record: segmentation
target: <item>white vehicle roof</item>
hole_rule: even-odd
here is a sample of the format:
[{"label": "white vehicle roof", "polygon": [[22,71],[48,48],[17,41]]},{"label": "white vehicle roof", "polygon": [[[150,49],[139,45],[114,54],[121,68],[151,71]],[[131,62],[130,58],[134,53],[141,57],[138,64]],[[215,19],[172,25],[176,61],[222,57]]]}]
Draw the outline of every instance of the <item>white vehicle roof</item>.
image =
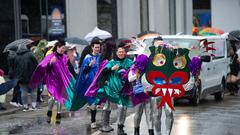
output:
[{"label": "white vehicle roof", "polygon": [[224,39],[228,38],[228,33],[225,34],[216,36],[200,36],[186,35],[161,35],[164,40],[165,37],[165,39],[169,38],[180,39],[195,39],[199,40],[204,39]]}]

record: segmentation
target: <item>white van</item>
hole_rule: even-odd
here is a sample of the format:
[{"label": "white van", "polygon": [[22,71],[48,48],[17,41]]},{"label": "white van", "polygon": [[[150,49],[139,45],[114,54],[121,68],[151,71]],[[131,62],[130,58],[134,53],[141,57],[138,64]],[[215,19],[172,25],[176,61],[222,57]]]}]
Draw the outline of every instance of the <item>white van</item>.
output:
[{"label": "white van", "polygon": [[229,66],[230,60],[229,47],[230,47],[229,43],[227,39],[227,35],[217,36],[201,36],[181,35],[166,35],[162,36],[163,40],[175,46],[176,46],[184,48],[189,48],[190,50],[189,56],[191,57],[198,56],[206,56],[206,53],[201,50],[200,41],[201,40],[205,39],[209,42],[215,42],[210,46],[216,49],[216,50],[209,51],[209,53],[215,56],[211,56],[210,61],[208,62],[203,62],[202,67],[200,73],[200,84],[197,86],[195,86],[195,81],[192,76],[192,78],[186,85],[186,93],[184,97],[190,99],[190,102],[194,105],[198,105],[200,100],[201,99],[210,94],[215,96],[215,100],[223,100],[226,86],[226,77],[230,70]]},{"label": "white van", "polygon": [[[190,50],[189,56],[191,58],[195,56],[200,56],[203,62],[199,77],[200,79],[200,83],[196,83],[194,77],[192,76],[187,84],[184,85],[186,92],[183,98],[189,99],[190,103],[194,105],[198,105],[200,100],[207,95],[214,95],[215,100],[223,100],[226,86],[226,77],[230,70],[229,64],[230,62],[230,53],[229,55],[230,44],[228,40],[227,41],[228,35],[226,34],[219,36],[203,36],[181,35],[161,35],[164,41],[176,46],[183,48],[189,48]],[[160,35],[156,33],[148,33],[139,37],[138,36],[138,40],[142,45],[135,48],[133,47],[129,55],[134,54],[144,53],[149,55],[150,53],[149,48],[152,44],[153,38],[154,38]],[[207,53],[203,52],[200,44],[200,40],[202,40],[205,39],[209,42],[215,42],[210,46],[216,49],[215,51],[209,51],[210,54],[215,55],[210,57]],[[139,51],[133,51],[137,50]]]}]

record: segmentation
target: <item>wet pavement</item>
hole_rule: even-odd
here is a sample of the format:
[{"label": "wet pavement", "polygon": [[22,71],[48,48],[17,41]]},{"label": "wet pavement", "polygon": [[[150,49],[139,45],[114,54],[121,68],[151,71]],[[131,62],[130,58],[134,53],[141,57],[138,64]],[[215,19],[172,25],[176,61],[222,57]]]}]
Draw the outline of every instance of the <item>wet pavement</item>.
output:
[{"label": "wet pavement", "polygon": [[[200,105],[196,107],[190,106],[187,102],[183,101],[178,102],[175,108],[176,110],[174,114],[175,119],[171,135],[240,135],[240,129],[239,127],[240,123],[240,96],[225,96],[224,102],[215,102],[213,97],[210,96],[203,100]],[[65,117],[60,125],[50,124],[52,125],[46,123],[46,108],[42,108],[44,109],[34,112],[18,112],[14,114],[8,115],[0,116],[0,135],[4,134],[8,134],[33,135],[49,135],[47,134],[62,135],[115,135],[117,126],[116,122],[117,118],[117,112],[116,108],[112,113],[111,118],[111,124],[114,128],[113,132],[106,134],[99,131],[90,129],[90,115],[87,110],[82,110],[76,113],[74,117],[70,118],[66,112]],[[125,130],[129,135],[133,134],[134,127],[133,122],[133,109],[129,109],[127,120],[126,118]],[[145,116],[143,115],[141,126],[141,135],[148,135],[147,128],[145,120]],[[97,122],[100,128],[101,112],[101,108],[97,114]],[[165,116],[163,113],[162,122],[163,120],[162,127],[163,135],[165,134],[165,126],[164,122]]]}]

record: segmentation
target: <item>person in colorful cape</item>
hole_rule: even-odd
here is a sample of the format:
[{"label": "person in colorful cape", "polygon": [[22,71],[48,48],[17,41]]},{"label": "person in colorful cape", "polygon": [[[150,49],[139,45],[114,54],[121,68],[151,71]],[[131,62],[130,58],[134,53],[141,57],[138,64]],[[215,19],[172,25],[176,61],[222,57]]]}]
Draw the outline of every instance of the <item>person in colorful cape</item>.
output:
[{"label": "person in colorful cape", "polygon": [[[74,95],[74,99],[76,97],[78,98],[79,96],[79,101],[74,103],[73,106],[77,106],[79,109],[85,105],[87,102],[90,106],[91,118],[91,128],[94,129],[96,128],[96,111],[97,113],[95,102],[95,98],[85,97],[84,95],[86,91],[92,82],[97,71],[99,63],[100,58],[100,54],[101,40],[97,37],[96,37],[92,39],[91,44],[91,49],[92,49],[91,53],[87,54],[84,58],[81,64],[80,62],[80,66],[81,65],[79,74],[77,78],[76,86],[75,90],[78,92],[77,95]],[[83,59],[83,56],[81,56],[82,57]],[[72,111],[74,111],[73,109]]]},{"label": "person in colorful cape", "polygon": [[48,91],[51,96],[48,103],[48,110],[47,114],[48,118],[47,122],[51,123],[51,119],[53,106],[57,101],[57,109],[56,124],[60,124],[61,120],[61,104],[64,104],[67,110],[71,110],[73,100],[73,95],[74,85],[76,81],[72,74],[69,71],[67,64],[68,59],[66,55],[64,54],[65,52],[65,44],[64,40],[58,40],[60,41],[56,42],[52,53],[47,55],[39,64],[33,74],[31,79],[30,84],[32,88],[35,88],[40,84],[44,82],[46,84]]},{"label": "person in colorful cape", "polygon": [[[39,64],[41,62],[44,57],[45,50],[46,46],[48,43],[45,39],[41,39],[43,40],[37,41],[38,42],[36,47],[33,51],[34,55],[36,58]],[[37,102],[43,102],[42,96],[41,95],[44,89],[42,88],[44,87],[43,84],[40,84],[37,89]]]},{"label": "person in colorful cape", "polygon": [[[99,88],[98,85],[97,81],[99,80],[99,77],[101,73],[109,61],[113,58],[113,54],[116,48],[116,44],[113,42],[111,38],[105,40],[104,41],[101,48],[100,63],[98,69],[93,81],[89,87],[85,94],[86,97],[96,97],[97,92]],[[107,100],[104,105],[102,115],[102,126],[100,129],[100,131],[105,132],[109,132],[113,131],[113,129],[109,124],[110,120],[111,108],[110,102]],[[99,102],[98,99],[97,102]],[[103,75],[102,77],[104,77]]]},{"label": "person in colorful cape", "polygon": [[111,102],[115,103],[119,105],[118,128],[118,135],[126,135],[126,134],[123,129],[126,117],[127,107],[128,106],[132,106],[131,98],[125,91],[129,90],[126,85],[127,79],[127,73],[129,69],[133,63],[133,61],[126,57],[126,46],[130,44],[128,43],[130,42],[122,41],[117,45],[116,55],[115,53],[114,59],[110,60],[102,71],[101,76],[103,76],[103,78],[99,79],[98,83],[103,85],[100,85],[96,97],[100,99],[106,99]]},{"label": "person in colorful cape", "polygon": [[[148,57],[145,55],[143,54],[139,55],[138,55],[135,60],[134,63],[130,69],[130,71],[128,74],[128,78],[129,82],[132,82],[133,88],[134,93],[135,97],[139,98],[139,100],[142,100],[141,103],[136,106],[135,105],[134,124],[134,135],[140,135],[140,126],[141,118],[143,113],[143,109],[145,112],[147,125],[149,130],[148,129],[149,135],[154,135],[153,112],[153,99],[144,93],[144,89],[149,89],[148,85],[144,85],[143,87],[142,81],[142,77],[145,73],[146,68],[148,63]],[[149,98],[143,98],[147,96]]]}]

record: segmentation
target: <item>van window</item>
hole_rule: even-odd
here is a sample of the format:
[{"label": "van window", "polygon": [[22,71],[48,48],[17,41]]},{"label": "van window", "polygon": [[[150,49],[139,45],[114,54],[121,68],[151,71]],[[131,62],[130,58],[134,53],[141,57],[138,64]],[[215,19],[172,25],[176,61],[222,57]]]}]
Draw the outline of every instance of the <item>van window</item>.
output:
[{"label": "van window", "polygon": [[191,58],[195,56],[200,56],[200,49],[199,40],[189,39],[177,39],[171,38],[173,39],[168,38],[164,38],[166,39],[162,39],[166,42],[174,46],[181,48],[185,48],[190,49],[189,57]]},{"label": "van window", "polygon": [[213,40],[211,41],[215,42],[212,47],[216,49],[216,50],[213,51],[213,55],[214,55],[216,56],[212,58],[215,59],[224,58],[225,54],[225,42],[222,40]]}]

